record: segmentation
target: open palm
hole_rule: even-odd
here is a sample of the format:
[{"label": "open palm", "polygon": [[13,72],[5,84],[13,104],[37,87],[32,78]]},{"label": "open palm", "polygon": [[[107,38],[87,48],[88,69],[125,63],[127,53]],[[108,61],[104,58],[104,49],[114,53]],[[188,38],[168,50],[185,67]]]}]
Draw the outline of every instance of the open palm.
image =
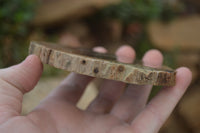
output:
[{"label": "open palm", "polygon": [[[72,73],[44,100],[39,104],[37,108],[25,116],[21,116],[23,94],[32,90],[40,78],[42,71],[42,65],[38,57],[31,55],[25,61],[18,65],[8,68],[0,70],[0,132],[3,133],[77,133],[154,133],[158,132],[160,128],[168,117],[181,97],[184,93],[191,81],[191,72],[186,68],[181,68],[177,69],[176,85],[172,87],[164,87],[148,104],[147,101],[148,97],[151,90],[152,86],[148,85],[141,86],[137,85],[132,85],[126,86],[126,84],[118,81],[104,80],[101,85],[99,94],[86,110],[81,110],[76,107],[76,104],[82,95],[87,85],[94,78],[73,73]],[[143,60],[145,66],[158,67],[162,65],[162,54],[156,50],[150,50],[144,55]],[[133,63],[135,56],[134,50],[128,46],[124,46],[117,50],[117,56],[119,61],[127,63]]]}]

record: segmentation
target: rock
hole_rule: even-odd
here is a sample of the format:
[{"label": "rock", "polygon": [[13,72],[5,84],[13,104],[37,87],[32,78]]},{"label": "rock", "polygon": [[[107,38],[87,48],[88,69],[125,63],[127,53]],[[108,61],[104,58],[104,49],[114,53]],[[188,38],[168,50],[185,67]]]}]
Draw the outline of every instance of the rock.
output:
[{"label": "rock", "polygon": [[155,46],[156,47],[163,50],[172,50],[176,49],[184,51],[200,51],[200,16],[189,16],[191,17],[184,18],[180,18],[173,21],[165,24],[157,21],[158,22],[151,22],[148,27],[148,30],[150,37],[151,40]]},{"label": "rock", "polygon": [[158,69],[144,66],[141,65],[123,64],[116,61],[116,57],[113,55],[97,53],[91,50],[83,49],[75,49],[69,48],[54,44],[42,42],[31,42],[29,49],[29,54],[35,54],[40,58],[43,63],[48,64],[54,67],[68,71],[76,72],[77,73],[94,77],[120,81],[127,83],[142,85],[149,84],[156,85],[169,86],[173,86],[175,83],[176,72],[172,70],[165,67],[165,68]]},{"label": "rock", "polygon": [[114,4],[119,2],[122,0],[43,0],[41,4],[38,8],[36,14],[33,24],[36,25],[44,25],[60,21],[67,19],[70,19],[79,18],[92,13],[97,9],[98,9],[110,4]]},{"label": "rock", "polygon": [[182,117],[184,117],[184,118],[192,129],[197,132],[194,133],[199,133],[200,129],[200,108],[199,104],[200,100],[200,87],[199,89],[200,84],[198,84],[192,87],[192,88],[190,87],[189,91],[184,97],[180,103],[179,108],[178,106],[178,110]]}]

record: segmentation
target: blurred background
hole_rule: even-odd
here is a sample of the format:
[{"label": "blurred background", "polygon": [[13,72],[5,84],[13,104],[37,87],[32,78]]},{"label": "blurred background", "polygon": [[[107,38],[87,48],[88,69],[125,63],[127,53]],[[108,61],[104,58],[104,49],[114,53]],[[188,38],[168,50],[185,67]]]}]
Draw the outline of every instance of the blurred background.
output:
[{"label": "blurred background", "polygon": [[[136,50],[138,59],[141,59],[143,54],[148,50],[154,48],[158,49],[162,51],[165,59],[164,64],[174,68],[181,66],[186,66],[190,68],[193,73],[193,80],[190,88],[160,131],[160,133],[200,133],[200,80],[200,0],[37,0],[0,0],[0,68],[7,67],[20,62],[28,55],[28,47],[31,40],[52,42],[67,46],[91,48],[95,46],[105,46],[110,52],[114,52],[118,47],[124,44],[130,45]],[[32,109],[69,73],[45,65],[42,78],[34,90],[30,93],[24,96],[23,110],[23,114],[27,113]],[[85,94],[77,106],[83,109],[86,108],[88,104],[98,93],[97,84],[91,83],[87,89]],[[161,88],[159,87],[154,87],[151,98]]]}]

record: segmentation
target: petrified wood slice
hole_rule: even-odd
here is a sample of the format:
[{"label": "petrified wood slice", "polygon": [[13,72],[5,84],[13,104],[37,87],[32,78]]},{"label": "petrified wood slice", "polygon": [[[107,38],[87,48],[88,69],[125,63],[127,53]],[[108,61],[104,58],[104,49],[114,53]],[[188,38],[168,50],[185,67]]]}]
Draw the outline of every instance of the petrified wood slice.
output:
[{"label": "petrified wood slice", "polygon": [[48,64],[57,68],[78,73],[85,75],[89,75],[89,76],[102,78],[120,81],[133,84],[143,85],[147,84],[156,85],[169,86],[173,86],[175,83],[176,72],[170,69],[166,68],[157,69],[140,65],[127,64],[123,63],[117,62],[114,55],[104,54],[97,53],[90,50],[82,49],[81,48],[77,49],[65,47],[59,45],[42,42],[31,42],[29,50],[29,53],[37,55],[43,63]]}]

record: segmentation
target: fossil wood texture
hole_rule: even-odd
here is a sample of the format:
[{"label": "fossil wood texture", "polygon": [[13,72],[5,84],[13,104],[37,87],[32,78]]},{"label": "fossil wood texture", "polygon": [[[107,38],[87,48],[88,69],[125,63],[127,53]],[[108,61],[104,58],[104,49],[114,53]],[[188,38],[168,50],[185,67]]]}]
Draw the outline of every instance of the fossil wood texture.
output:
[{"label": "fossil wood texture", "polygon": [[165,86],[172,86],[175,84],[176,72],[168,68],[161,68],[159,69],[148,67],[141,65],[128,64],[117,62],[114,55],[96,53],[91,50],[84,49],[80,48],[75,49],[73,48],[64,47],[60,45],[43,42],[31,42],[29,49],[29,54],[35,54],[40,58],[43,63],[48,64],[57,68],[66,70],[89,76],[120,81],[132,84],[144,85],[148,84],[152,85]]}]

